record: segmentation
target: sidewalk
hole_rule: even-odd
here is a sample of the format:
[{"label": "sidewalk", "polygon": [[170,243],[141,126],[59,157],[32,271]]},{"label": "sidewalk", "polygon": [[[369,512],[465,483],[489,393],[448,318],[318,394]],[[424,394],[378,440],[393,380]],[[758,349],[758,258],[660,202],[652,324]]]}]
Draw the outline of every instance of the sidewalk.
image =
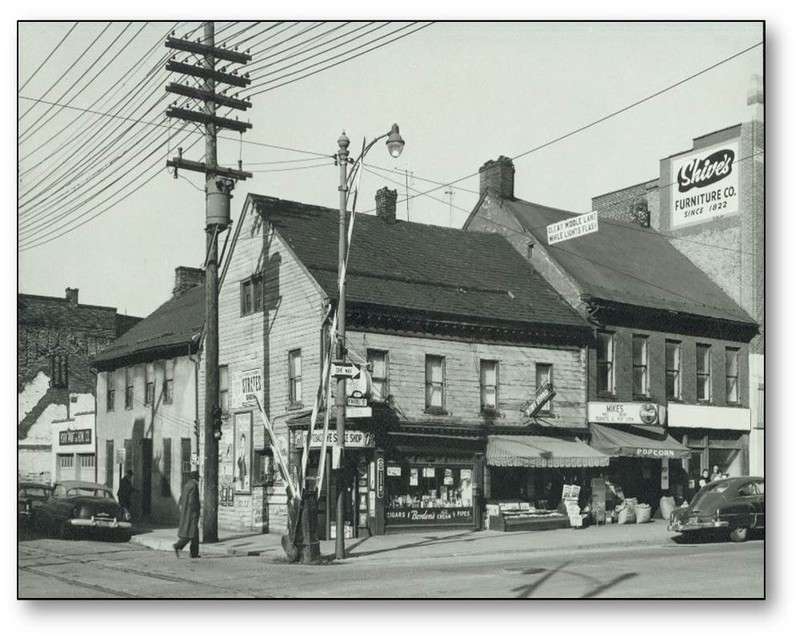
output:
[{"label": "sidewalk", "polygon": [[[592,549],[597,547],[663,545],[672,545],[675,534],[667,532],[665,520],[657,520],[642,524],[590,526],[584,529],[565,529],[530,532],[515,532],[452,530],[442,529],[385,535],[346,541],[347,558],[353,560],[375,556],[385,559],[395,559],[471,555],[538,551]],[[218,543],[201,544],[201,555],[214,556],[227,555],[266,556],[272,559],[281,559],[285,557],[280,543],[281,533],[256,534],[220,530]],[[171,552],[176,538],[176,527],[154,528],[133,535],[132,541],[152,549]],[[320,548],[323,558],[333,558],[335,551],[335,541],[320,541]]]}]

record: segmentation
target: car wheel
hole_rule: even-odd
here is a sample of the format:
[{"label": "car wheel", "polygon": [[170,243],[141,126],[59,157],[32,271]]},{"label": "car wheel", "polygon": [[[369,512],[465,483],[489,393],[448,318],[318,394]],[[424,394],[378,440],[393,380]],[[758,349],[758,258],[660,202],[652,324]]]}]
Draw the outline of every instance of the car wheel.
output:
[{"label": "car wheel", "polygon": [[681,538],[683,542],[689,544],[696,543],[700,540],[701,536],[701,531],[686,531],[681,534]]},{"label": "car wheel", "polygon": [[128,531],[118,531],[113,535],[113,540],[119,542],[129,542],[131,539],[131,533]]},{"label": "car wheel", "polygon": [[747,540],[749,531],[747,527],[735,527],[730,530],[729,535],[730,539],[734,542],[743,542]]}]

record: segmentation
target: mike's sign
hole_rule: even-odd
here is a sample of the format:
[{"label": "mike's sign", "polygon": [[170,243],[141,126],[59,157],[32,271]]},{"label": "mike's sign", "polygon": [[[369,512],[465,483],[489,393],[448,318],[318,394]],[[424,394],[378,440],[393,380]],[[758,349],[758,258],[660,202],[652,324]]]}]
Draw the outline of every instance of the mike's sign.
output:
[{"label": "mike's sign", "polygon": [[670,159],[670,168],[671,197],[670,202],[672,228],[680,227],[707,221],[713,218],[738,212],[739,175],[738,171],[739,155],[739,141],[728,141],[722,145]]}]

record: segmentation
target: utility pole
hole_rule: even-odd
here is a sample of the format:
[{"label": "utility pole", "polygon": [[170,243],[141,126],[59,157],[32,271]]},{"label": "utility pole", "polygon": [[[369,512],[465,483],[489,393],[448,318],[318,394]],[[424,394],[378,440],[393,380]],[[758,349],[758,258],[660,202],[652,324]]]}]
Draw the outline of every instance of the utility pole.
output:
[{"label": "utility pole", "polygon": [[217,93],[216,86],[218,82],[238,87],[246,87],[251,83],[247,74],[227,73],[216,69],[217,59],[243,65],[251,60],[250,55],[215,47],[214,22],[205,22],[202,40],[194,42],[170,36],[164,45],[171,49],[188,53],[199,65],[186,61],[178,63],[173,55],[166,65],[167,70],[191,76],[201,81],[200,87],[171,83],[165,88],[168,92],[202,102],[202,112],[170,106],[165,115],[203,125],[205,138],[205,162],[184,160],[180,148],[178,157],[167,161],[167,166],[172,167],[176,178],[178,168],[204,173],[206,180],[206,225],[206,260],[205,379],[203,493],[203,515],[202,530],[204,543],[218,541],[219,440],[221,436],[221,413],[219,407],[219,338],[218,315],[218,235],[230,225],[230,198],[235,181],[252,177],[252,173],[217,166],[217,131],[223,127],[244,133],[252,124],[216,116],[217,105],[243,110],[253,105],[248,101]]}]

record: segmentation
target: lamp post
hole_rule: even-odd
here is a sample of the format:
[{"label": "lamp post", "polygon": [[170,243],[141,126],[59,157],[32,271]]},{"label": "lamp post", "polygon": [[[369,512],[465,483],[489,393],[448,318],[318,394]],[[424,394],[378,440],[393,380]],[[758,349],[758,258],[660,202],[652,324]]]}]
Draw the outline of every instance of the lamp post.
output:
[{"label": "lamp post", "polygon": [[[335,359],[344,364],[346,357],[345,289],[347,250],[347,217],[346,212],[351,180],[359,164],[376,142],[386,137],[387,152],[394,158],[400,157],[405,143],[400,135],[398,124],[393,124],[390,131],[376,138],[366,147],[355,161],[349,159],[349,147],[350,141],[344,131],[338,140],[338,151],[336,156],[340,171],[339,198],[339,250],[338,271],[339,293],[337,309],[337,326]],[[345,559],[344,532],[344,507],[343,476],[346,406],[346,378],[342,376],[337,379],[335,408],[337,441],[339,449],[338,459],[334,455],[334,460],[338,465],[336,477],[336,532],[335,555],[336,559]],[[348,166],[351,162],[352,166],[348,173]]]}]

